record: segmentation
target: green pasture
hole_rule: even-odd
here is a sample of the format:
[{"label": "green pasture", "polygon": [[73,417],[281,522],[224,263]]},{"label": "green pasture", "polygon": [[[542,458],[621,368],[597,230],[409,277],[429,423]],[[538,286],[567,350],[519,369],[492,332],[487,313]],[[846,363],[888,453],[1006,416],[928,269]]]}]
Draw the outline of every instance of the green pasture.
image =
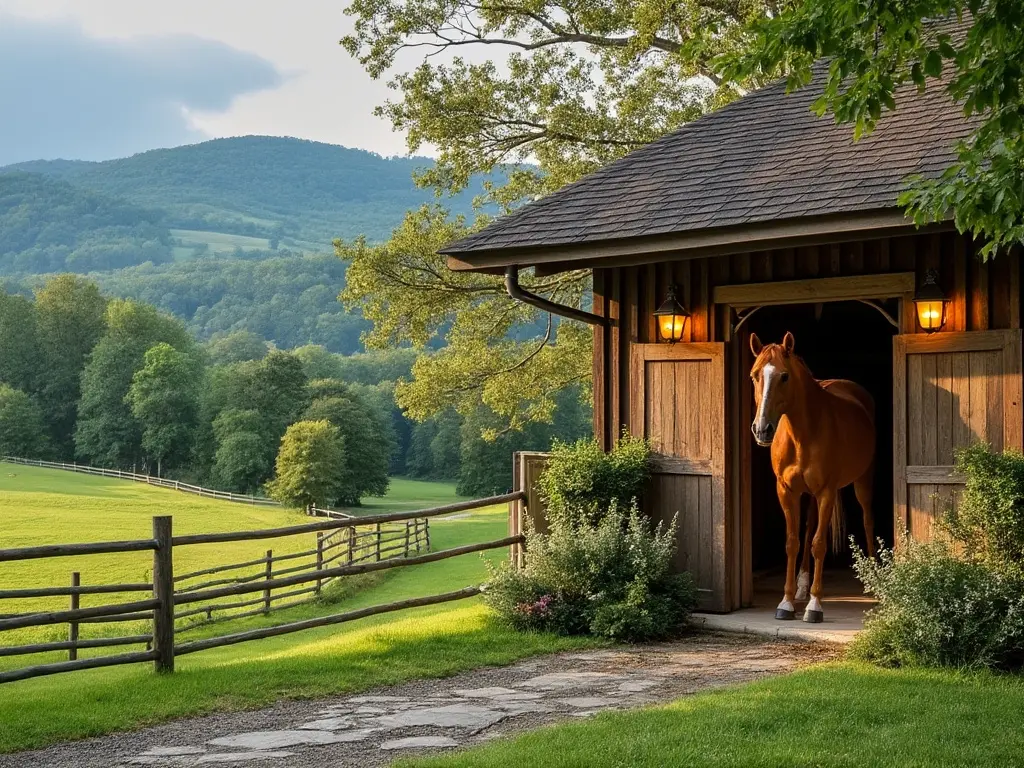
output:
[{"label": "green pasture", "polygon": [[1024,761],[1024,729],[1020,728],[1024,702],[1024,682],[1018,677],[921,670],[886,670],[853,663],[832,663],[755,683],[696,695],[667,705],[620,713],[606,713],[586,721],[550,727],[474,749],[437,758],[401,761],[402,768],[506,768],[510,766],[544,766],[548,768],[651,768],[698,766],[705,768],[760,768],[764,766],[797,766],[809,768],[930,768],[934,766],[981,767],[1020,766]]},{"label": "green pasture", "polygon": [[170,229],[171,235],[180,241],[182,245],[175,248],[175,260],[191,257],[195,247],[205,244],[209,247],[209,251],[214,254],[230,254],[237,248],[244,250],[266,250],[270,248],[269,239],[218,232],[181,229]]},{"label": "green pasture", "polygon": [[[10,752],[206,712],[266,705],[278,699],[357,691],[417,678],[444,676],[478,666],[504,664],[532,654],[582,647],[590,641],[515,633],[495,625],[479,598],[395,613],[179,657],[174,675],[156,675],[149,664],[82,671],[0,685],[0,752]],[[148,536],[152,514],[173,514],[176,533],[259,528],[303,521],[297,513],[205,500],[136,483],[0,464],[0,545],[4,548],[54,542],[94,541]],[[192,630],[181,636],[182,641],[459,589],[486,580],[485,556],[473,555],[336,582],[319,601],[257,617]],[[71,570],[82,570],[83,584],[146,579],[149,554],[68,558],[0,564],[0,585],[15,587],[65,584]],[[498,506],[455,520],[432,520],[431,535],[434,550],[503,537],[506,530],[506,509]],[[366,511],[433,506],[455,500],[450,485],[401,480],[393,484],[392,496],[374,502]],[[191,546],[195,553],[174,555],[190,568],[244,559],[282,541]],[[0,637],[2,645],[63,637],[66,627],[9,632]],[[7,669],[56,658],[52,655],[1,659]],[[126,627],[108,626],[104,634],[134,634]],[[486,555],[492,562],[507,555],[499,549]],[[64,706],[69,700],[83,703],[73,707]]]}]

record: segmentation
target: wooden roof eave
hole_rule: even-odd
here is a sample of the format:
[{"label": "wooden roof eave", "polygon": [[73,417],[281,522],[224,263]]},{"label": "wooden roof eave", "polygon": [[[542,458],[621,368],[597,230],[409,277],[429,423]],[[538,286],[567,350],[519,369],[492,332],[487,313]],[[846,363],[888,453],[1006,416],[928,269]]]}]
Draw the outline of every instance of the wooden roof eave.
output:
[{"label": "wooden roof eave", "polygon": [[448,256],[448,267],[455,271],[469,271],[501,275],[508,266],[535,267],[538,274],[551,274],[576,269],[638,265],[662,261],[704,257],[765,250],[819,245],[856,239],[872,239],[924,231],[939,231],[953,228],[949,220],[919,228],[906,217],[902,209],[891,208],[855,213],[774,221],[707,230],[700,230],[650,238],[634,238],[545,247],[507,248],[463,252],[440,250]]}]

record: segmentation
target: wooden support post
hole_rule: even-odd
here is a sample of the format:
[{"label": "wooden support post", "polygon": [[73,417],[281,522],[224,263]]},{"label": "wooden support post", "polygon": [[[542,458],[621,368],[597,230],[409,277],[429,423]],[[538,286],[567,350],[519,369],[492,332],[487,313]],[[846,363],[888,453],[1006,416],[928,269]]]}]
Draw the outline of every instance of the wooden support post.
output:
[{"label": "wooden support post", "polygon": [[419,554],[421,550],[421,531],[423,520],[417,518],[415,522],[416,526],[416,534],[415,539],[416,549],[416,553]]},{"label": "wooden support post", "polygon": [[[267,550],[265,557],[265,578],[268,583],[273,580],[273,550]],[[269,587],[263,590],[263,599],[264,605],[263,610],[264,614],[268,614],[271,609],[271,590]]]},{"label": "wooden support post", "polygon": [[381,523],[377,522],[375,526],[375,560],[379,562],[381,559],[381,538],[382,536]]},{"label": "wooden support post", "polygon": [[348,547],[347,554],[347,562],[351,564],[354,560],[355,538],[355,527],[347,527],[347,534]]},{"label": "wooden support post", "polygon": [[[69,642],[76,643],[79,638],[79,622],[75,620],[69,621]],[[80,596],[77,592],[73,592],[70,597],[70,610],[74,611],[80,609]],[[73,572],[71,578],[71,587],[80,587],[80,572]],[[68,654],[69,661],[73,661],[77,659],[77,647],[70,647]]]},{"label": "wooden support post", "polygon": [[[317,533],[316,558],[316,569],[319,573],[323,568],[323,543],[324,535],[321,531]],[[315,594],[319,595],[321,593],[322,585],[322,580],[317,580],[315,588]]]},{"label": "wooden support post", "polygon": [[405,527],[404,552],[404,557],[408,558],[410,551],[410,522],[406,520]]},{"label": "wooden support post", "polygon": [[431,547],[430,538],[430,528],[429,521],[424,517],[425,535],[425,549],[428,553]]},{"label": "wooden support post", "polygon": [[154,667],[157,672],[169,673],[174,671],[174,602],[172,520],[172,516],[155,516],[153,520],[153,537],[156,543],[153,558],[153,596],[160,601],[153,614],[153,648],[156,653]]}]

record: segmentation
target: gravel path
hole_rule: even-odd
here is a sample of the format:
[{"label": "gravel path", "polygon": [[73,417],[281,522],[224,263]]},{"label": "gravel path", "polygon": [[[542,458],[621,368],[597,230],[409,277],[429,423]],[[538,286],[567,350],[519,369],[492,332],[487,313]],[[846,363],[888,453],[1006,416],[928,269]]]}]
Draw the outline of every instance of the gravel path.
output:
[{"label": "gravel path", "polygon": [[708,688],[753,680],[837,655],[836,647],[738,635],[700,634],[675,643],[627,647],[533,658],[505,668],[485,668],[445,679],[412,682],[359,695],[307,701],[284,701],[266,709],[193,718],[135,731],[57,745],[43,750],[0,756],[0,768],[52,767],[101,768],[142,765],[182,768],[219,764],[276,768],[329,768],[385,766],[399,755],[458,748],[553,722],[590,716],[604,710],[625,709],[665,702]]}]

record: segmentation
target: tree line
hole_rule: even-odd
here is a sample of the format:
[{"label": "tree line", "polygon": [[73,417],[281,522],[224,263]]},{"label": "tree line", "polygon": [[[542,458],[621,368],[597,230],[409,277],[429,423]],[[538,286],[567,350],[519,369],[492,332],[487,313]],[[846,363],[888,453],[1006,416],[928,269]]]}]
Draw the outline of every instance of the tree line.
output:
[{"label": "tree line", "polygon": [[414,423],[395,404],[395,386],[410,376],[416,352],[402,349],[342,356],[315,344],[282,351],[250,331],[236,331],[199,343],[182,321],[138,300],[108,298],[87,278],[66,274],[49,279],[29,297],[0,292],[0,453],[81,462],[105,467],[132,469],[239,492],[269,491],[292,503],[357,504],[364,497],[385,494],[391,474],[457,481],[461,492],[474,495],[506,489],[511,481],[511,451],[548,448],[553,437],[571,439],[589,431],[589,409],[571,389],[559,395],[561,405],[551,424],[534,424],[521,433],[503,433],[488,442],[481,437],[492,419],[485,408],[463,415],[451,411]]}]

